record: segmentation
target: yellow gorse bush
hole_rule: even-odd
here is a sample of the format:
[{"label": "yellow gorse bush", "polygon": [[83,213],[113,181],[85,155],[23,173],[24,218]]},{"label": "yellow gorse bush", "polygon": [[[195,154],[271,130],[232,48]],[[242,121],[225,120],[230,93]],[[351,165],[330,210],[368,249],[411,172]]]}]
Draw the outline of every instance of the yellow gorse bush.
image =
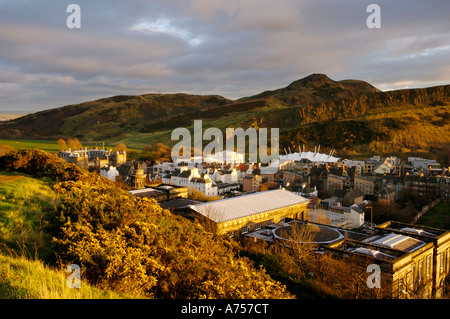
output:
[{"label": "yellow gorse bush", "polygon": [[154,200],[134,197],[113,183],[93,173],[88,173],[75,166],[42,151],[30,150],[23,150],[0,156],[0,169],[17,170],[51,179],[54,190],[60,198],[60,204],[49,211],[46,217],[45,231],[52,236],[52,245],[64,265],[74,264],[80,265],[82,278],[93,284],[131,295],[153,298],[288,298],[292,297],[280,283],[274,280],[262,269],[257,269],[249,259],[235,256],[236,246],[227,239],[213,235],[198,224],[172,214],[158,206]]}]

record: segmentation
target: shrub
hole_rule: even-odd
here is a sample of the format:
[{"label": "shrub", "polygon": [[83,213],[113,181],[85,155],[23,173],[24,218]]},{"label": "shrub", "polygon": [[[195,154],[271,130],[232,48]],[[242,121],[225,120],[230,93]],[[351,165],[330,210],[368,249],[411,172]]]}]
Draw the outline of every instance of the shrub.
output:
[{"label": "shrub", "polygon": [[108,180],[97,175],[89,173],[46,152],[33,150],[24,150],[6,154],[0,158],[0,169],[14,170],[51,179],[55,193],[59,198],[60,204],[47,211],[45,218],[45,232],[53,237],[54,250],[63,265],[74,263],[80,265],[83,279],[91,283],[123,293],[132,295],[159,298],[291,298],[285,287],[273,279],[262,269],[255,268],[247,258],[234,256],[236,247],[227,240],[206,231],[201,225],[171,214],[157,205],[154,200],[135,197]]}]

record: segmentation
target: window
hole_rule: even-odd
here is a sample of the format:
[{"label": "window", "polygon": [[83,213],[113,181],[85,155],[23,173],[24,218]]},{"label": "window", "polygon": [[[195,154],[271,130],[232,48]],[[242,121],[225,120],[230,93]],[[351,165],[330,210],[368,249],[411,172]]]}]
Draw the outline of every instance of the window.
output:
[{"label": "window", "polygon": [[241,233],[241,234],[245,234],[248,233],[249,229],[248,226],[244,226],[243,228],[242,226]]},{"label": "window", "polygon": [[449,247],[446,251],[446,257],[447,255],[446,264],[446,271],[450,271],[449,269],[450,263],[450,249]]},{"label": "window", "polygon": [[404,285],[404,281],[403,278],[400,278],[398,282],[399,286],[398,288],[399,290],[398,289],[399,294],[399,298],[401,299],[405,298],[406,293]]},{"label": "window", "polygon": [[440,254],[440,274],[442,275],[444,272],[444,264],[445,258],[445,254],[444,252]]},{"label": "window", "polygon": [[409,287],[411,291],[414,291],[415,277],[415,270],[416,266],[414,265],[412,265],[411,270],[409,281]]},{"label": "window", "polygon": [[256,225],[255,223],[255,230],[257,230],[261,229],[261,223],[257,223]]},{"label": "window", "polygon": [[423,278],[423,260],[422,258],[419,262],[418,267],[418,282],[421,283]]},{"label": "window", "polygon": [[431,273],[431,255],[428,255],[426,258],[426,277],[429,277]]}]

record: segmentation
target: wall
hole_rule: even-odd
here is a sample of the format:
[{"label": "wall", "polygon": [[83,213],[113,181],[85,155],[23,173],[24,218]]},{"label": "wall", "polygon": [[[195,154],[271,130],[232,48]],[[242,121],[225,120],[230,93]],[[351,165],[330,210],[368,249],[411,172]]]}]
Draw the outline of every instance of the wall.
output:
[{"label": "wall", "polygon": [[234,231],[235,236],[239,237],[241,231],[243,227],[248,226],[249,227],[248,231],[254,231],[256,224],[261,224],[261,227],[265,227],[269,222],[276,223],[280,222],[284,218],[290,218],[304,220],[304,216],[307,208],[307,203],[303,203],[299,204],[290,206],[249,216],[238,219],[233,220],[220,223],[216,224],[215,230],[217,234],[225,234],[230,233]]}]

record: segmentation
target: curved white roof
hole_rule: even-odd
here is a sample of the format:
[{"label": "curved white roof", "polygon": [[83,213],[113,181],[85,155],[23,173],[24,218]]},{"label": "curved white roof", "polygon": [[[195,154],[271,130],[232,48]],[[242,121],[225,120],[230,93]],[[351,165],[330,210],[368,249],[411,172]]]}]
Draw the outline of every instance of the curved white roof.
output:
[{"label": "curved white roof", "polygon": [[334,163],[340,160],[340,158],[334,157],[326,154],[308,151],[309,152],[293,153],[292,153],[285,155],[280,156],[280,160],[289,160],[300,161],[304,159],[306,159],[312,162]]}]

